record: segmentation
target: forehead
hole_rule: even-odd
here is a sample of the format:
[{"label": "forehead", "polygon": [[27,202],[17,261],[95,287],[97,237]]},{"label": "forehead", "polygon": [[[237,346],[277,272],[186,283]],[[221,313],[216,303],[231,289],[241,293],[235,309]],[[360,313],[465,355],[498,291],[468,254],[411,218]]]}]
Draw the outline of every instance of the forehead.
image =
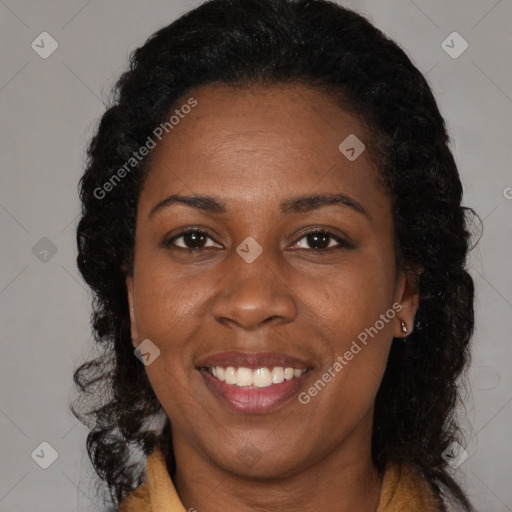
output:
[{"label": "forehead", "polygon": [[148,175],[143,194],[156,200],[172,193],[183,191],[220,196],[235,204],[250,201],[255,202],[282,198],[307,192],[341,192],[373,200],[377,206],[380,192],[377,181],[378,172],[365,149],[355,160],[347,158],[345,141],[349,141],[349,146],[359,142],[365,145],[356,147],[357,151],[370,144],[369,134],[358,118],[338,106],[333,98],[317,90],[296,85],[258,86],[242,89],[222,85],[197,88],[177,104],[177,110],[192,96],[198,104],[173,127],[152,152]]}]

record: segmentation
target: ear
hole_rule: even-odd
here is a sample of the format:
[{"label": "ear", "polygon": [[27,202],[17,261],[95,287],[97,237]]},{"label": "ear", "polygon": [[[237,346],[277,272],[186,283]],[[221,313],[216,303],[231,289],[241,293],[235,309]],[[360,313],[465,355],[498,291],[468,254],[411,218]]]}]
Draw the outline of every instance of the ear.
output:
[{"label": "ear", "polygon": [[[411,271],[407,272],[401,271],[398,278],[395,293],[395,303],[400,305],[401,309],[397,309],[397,314],[395,320],[394,333],[394,337],[400,337],[404,338],[410,335],[414,329],[414,321],[417,310],[419,306],[419,302],[418,279],[423,270]],[[402,332],[402,322],[404,322],[407,328],[407,333]]]},{"label": "ear", "polygon": [[126,281],[126,285],[128,297],[128,302],[130,318],[130,325],[132,344],[137,347],[138,344],[138,331],[136,319],[136,315],[134,303],[134,287],[133,276],[127,274]]}]

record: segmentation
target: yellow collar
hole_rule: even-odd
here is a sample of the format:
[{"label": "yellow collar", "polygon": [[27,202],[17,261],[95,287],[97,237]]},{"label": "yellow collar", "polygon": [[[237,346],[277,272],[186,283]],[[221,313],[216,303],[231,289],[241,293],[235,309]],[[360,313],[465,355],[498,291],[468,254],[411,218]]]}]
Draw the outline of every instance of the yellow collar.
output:
[{"label": "yellow collar", "polygon": [[[118,512],[187,512],[178,495],[167,470],[165,459],[161,451],[155,450],[147,457],[146,466],[146,481],[129,495],[121,504]],[[416,471],[409,467],[392,464],[386,469],[383,480],[380,501],[377,512],[395,512],[404,511],[439,512],[440,508],[435,499],[429,486]]]}]

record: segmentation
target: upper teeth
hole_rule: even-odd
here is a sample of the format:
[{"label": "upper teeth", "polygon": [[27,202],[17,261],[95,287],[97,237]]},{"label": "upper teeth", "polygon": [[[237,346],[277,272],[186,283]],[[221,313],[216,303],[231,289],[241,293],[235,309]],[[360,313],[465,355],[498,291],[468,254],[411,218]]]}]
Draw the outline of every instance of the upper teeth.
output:
[{"label": "upper teeth", "polygon": [[275,367],[271,370],[265,367],[254,369],[243,367],[233,368],[235,367],[223,367],[217,366],[210,369],[212,374],[218,379],[232,385],[236,385],[242,387],[250,386],[263,387],[267,387],[273,384],[277,384],[281,383],[285,380],[289,380],[301,376],[307,369],[295,369],[291,367]]}]

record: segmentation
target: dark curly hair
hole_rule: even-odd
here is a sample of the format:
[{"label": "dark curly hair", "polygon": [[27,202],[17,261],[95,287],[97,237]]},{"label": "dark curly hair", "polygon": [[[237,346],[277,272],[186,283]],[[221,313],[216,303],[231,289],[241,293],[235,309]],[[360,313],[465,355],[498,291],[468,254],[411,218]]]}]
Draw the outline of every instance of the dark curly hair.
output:
[{"label": "dark curly hair", "polygon": [[[170,424],[151,386],[141,362],[135,357],[131,339],[125,277],[132,269],[137,205],[149,158],[143,158],[105,193],[98,193],[149,139],[155,127],[159,126],[193,89],[218,83],[241,88],[257,84],[302,84],[328,93],[363,121],[372,135],[368,150],[375,158],[392,202],[397,269],[422,269],[417,281],[420,297],[415,328],[407,343],[393,343],[384,377],[376,398],[372,450],[373,461],[380,470],[390,461],[404,462],[419,470],[442,502],[454,499],[466,512],[474,509],[450,472],[442,452],[461,435],[455,412],[461,388],[459,378],[470,362],[469,346],[474,326],[474,284],[466,268],[471,243],[470,214],[477,216],[473,209],[461,206],[462,187],[444,122],[427,82],[402,49],[362,16],[327,0],[210,0],[153,34],[130,58],[130,66],[116,84],[111,101],[89,145],[87,167],[80,181],[81,217],[77,228],[78,268],[93,292],[92,325],[100,354],[75,370],[74,381],[80,395],[71,408],[76,417],[88,426],[87,451],[97,474],[108,488],[111,500],[118,505],[145,477],[144,460],[132,456],[137,450],[146,456],[158,446],[169,456],[168,467],[175,471]],[[159,428],[151,422],[164,418]]]}]

